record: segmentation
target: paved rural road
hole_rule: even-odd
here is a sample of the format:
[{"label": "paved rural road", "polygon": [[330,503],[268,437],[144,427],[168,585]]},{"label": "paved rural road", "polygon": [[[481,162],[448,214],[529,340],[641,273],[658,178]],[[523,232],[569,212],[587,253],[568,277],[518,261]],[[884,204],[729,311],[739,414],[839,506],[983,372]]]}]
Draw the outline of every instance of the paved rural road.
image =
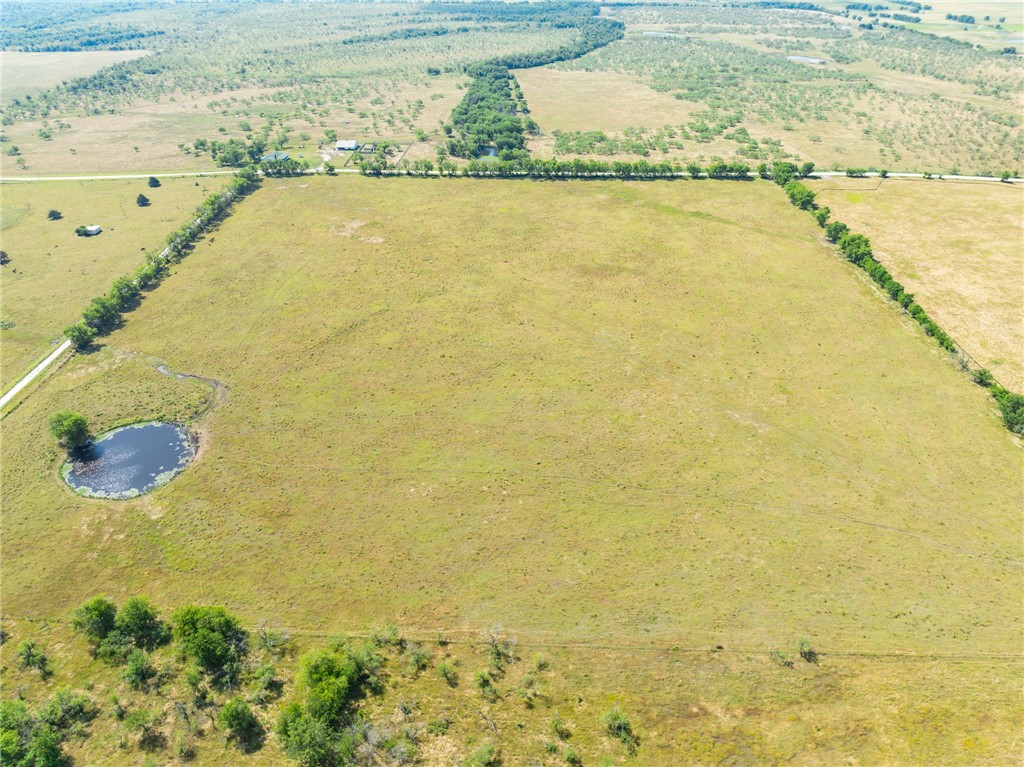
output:
[{"label": "paved rural road", "polygon": [[61,356],[71,345],[71,340],[64,340],[54,352],[53,352],[17,383],[6,393],[0,399],[0,409],[4,406],[26,386],[40,374],[53,362]]}]

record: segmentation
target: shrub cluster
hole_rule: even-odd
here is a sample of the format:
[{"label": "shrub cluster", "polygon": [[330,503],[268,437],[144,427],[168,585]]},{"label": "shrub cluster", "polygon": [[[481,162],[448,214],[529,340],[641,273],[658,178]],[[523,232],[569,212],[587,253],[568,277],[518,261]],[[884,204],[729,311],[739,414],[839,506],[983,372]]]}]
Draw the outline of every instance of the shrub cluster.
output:
[{"label": "shrub cluster", "polygon": [[356,717],[354,705],[366,692],[377,687],[382,660],[373,642],[357,645],[338,645],[332,650],[313,650],[300,659],[299,683],[305,694],[305,703],[294,702],[282,708],[277,725],[277,734],[286,753],[303,764],[319,767],[334,767],[351,763],[362,738],[360,728],[354,726]]},{"label": "shrub cluster", "polygon": [[151,676],[147,653],[167,643],[171,636],[170,628],[160,618],[157,610],[147,598],[138,596],[129,599],[119,608],[111,601],[102,597],[94,597],[75,610],[72,620],[72,628],[91,642],[94,657],[119,665],[131,662],[132,667],[125,678],[134,686],[140,686]]},{"label": "shrub cluster", "polygon": [[57,767],[70,763],[62,748],[64,740],[72,736],[84,734],[85,727],[95,716],[98,711],[88,695],[65,687],[58,690],[50,700],[33,713],[22,700],[3,700],[0,704],[0,764],[16,766]]}]

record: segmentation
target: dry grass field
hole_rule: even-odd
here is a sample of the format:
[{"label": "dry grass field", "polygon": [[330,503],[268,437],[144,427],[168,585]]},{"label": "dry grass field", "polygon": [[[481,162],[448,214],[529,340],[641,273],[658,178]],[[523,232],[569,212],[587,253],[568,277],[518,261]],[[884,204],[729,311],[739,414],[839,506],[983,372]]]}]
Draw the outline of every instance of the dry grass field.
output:
[{"label": "dry grass field", "polygon": [[1003,184],[958,183],[946,180],[868,179],[845,179],[811,182],[822,204],[831,207],[834,217],[870,237],[880,261],[913,293],[936,321],[1007,388],[1024,392],[1024,188]]},{"label": "dry grass field", "polygon": [[[73,358],[3,419],[3,607],[17,638],[49,630],[61,679],[81,684],[87,656],[57,621],[88,596],[146,593],[167,610],[190,601],[224,604],[252,623],[262,616],[293,629],[304,646],[393,621],[415,636],[475,639],[495,624],[519,638],[525,659],[544,651],[552,660],[548,703],[529,712],[510,697],[491,709],[507,763],[558,763],[542,751],[552,710],[570,717],[585,764],[834,764],[855,755],[864,764],[1005,764],[1021,755],[1021,455],[988,396],[821,239],[819,230],[772,185],[755,182],[563,183],[342,177],[267,181],[92,353]],[[157,363],[222,381],[228,399],[194,424],[202,444],[197,462],[167,487],[135,501],[79,499],[56,476],[61,456],[45,428],[50,413],[69,406],[86,414],[95,430],[156,415],[180,420],[202,410],[210,392],[200,383],[158,375]],[[457,765],[489,730],[468,688],[444,693],[433,670],[368,704],[392,712],[400,695],[417,698],[424,718],[457,708],[458,727],[422,750],[426,765]],[[643,744],[632,762],[600,732],[599,714],[617,703],[632,714]],[[116,724],[105,718],[85,746],[88,764],[123,764],[126,752],[116,749]],[[233,756],[212,737],[201,764],[281,763],[274,739],[254,757]],[[772,665],[769,650],[794,651],[803,636],[823,654],[820,664]],[[468,681],[481,659],[472,645],[453,648]],[[8,669],[32,700],[45,689]],[[97,697],[117,683],[98,673]],[[501,685],[511,690],[529,660]]]},{"label": "dry grass field", "polygon": [[[12,261],[2,269],[2,319],[5,324],[0,336],[0,386],[5,390],[52,350],[52,343],[62,335],[63,328],[75,322],[92,297],[105,293],[115,278],[128,273],[143,262],[143,251],[160,247],[166,235],[183,223],[204,197],[224,186],[223,177],[164,179],[160,188],[150,189],[145,179],[114,181],[52,182],[33,184],[6,183],[0,189],[2,204],[2,244]],[[100,224],[105,230],[97,237],[77,237],[74,231],[79,225]],[[141,192],[152,201],[149,207],[138,207],[136,199]],[[47,215],[51,208],[62,212],[63,218],[52,222]]]},{"label": "dry grass field", "polygon": [[[113,114],[68,117],[68,129],[52,132],[50,139],[41,138],[38,131],[54,121],[35,120],[19,122],[6,130],[9,141],[20,149],[20,156],[0,155],[0,168],[7,178],[62,175],[220,170],[207,154],[198,155],[182,153],[179,144],[191,146],[196,138],[217,139],[244,138],[267,121],[256,114],[285,113],[283,124],[291,133],[285,150],[296,157],[301,155],[313,162],[326,129],[335,129],[341,138],[355,138],[366,143],[384,140],[407,142],[414,140],[416,129],[436,135],[439,122],[446,118],[461,96],[462,76],[442,76],[420,83],[363,80],[365,91],[348,106],[336,106],[328,115],[311,120],[286,117],[292,110],[275,102],[275,94],[291,97],[279,89],[251,89],[222,94],[133,105]],[[395,119],[400,111],[409,116],[416,101],[423,103],[410,126]],[[17,165],[18,158],[24,160],[24,168]]]},{"label": "dry grass field", "polygon": [[0,85],[3,101],[8,102],[43,89],[57,85],[72,78],[88,76],[109,65],[145,56],[148,52],[139,50],[123,51],[81,51],[34,53],[14,51],[0,51]]}]

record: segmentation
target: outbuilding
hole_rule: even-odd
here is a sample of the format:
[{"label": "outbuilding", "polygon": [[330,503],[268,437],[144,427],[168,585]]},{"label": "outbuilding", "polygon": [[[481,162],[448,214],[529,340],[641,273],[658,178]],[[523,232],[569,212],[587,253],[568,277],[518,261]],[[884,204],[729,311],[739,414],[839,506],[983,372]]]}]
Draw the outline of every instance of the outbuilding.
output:
[{"label": "outbuilding", "polygon": [[339,140],[336,144],[335,151],[355,151],[359,149],[359,144],[357,140]]},{"label": "outbuilding", "polygon": [[261,162],[274,161],[286,161],[290,159],[288,153],[280,151],[274,151],[261,157]]},{"label": "outbuilding", "polygon": [[94,236],[100,234],[102,231],[102,227],[98,225],[89,225],[84,228],[86,236]]}]

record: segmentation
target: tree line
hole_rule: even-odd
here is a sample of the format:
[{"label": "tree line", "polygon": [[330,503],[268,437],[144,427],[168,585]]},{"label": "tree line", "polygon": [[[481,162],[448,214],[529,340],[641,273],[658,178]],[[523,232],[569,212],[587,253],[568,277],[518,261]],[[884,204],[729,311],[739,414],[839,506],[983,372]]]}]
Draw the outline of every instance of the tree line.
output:
[{"label": "tree line", "polygon": [[360,163],[359,168],[362,175],[377,176],[387,175],[452,176],[507,178],[607,178],[638,179],[673,178],[685,176],[693,179],[708,178],[722,180],[746,180],[751,178],[750,166],[741,162],[714,161],[705,167],[693,162],[684,165],[666,161],[653,163],[643,159],[635,161],[606,161],[576,158],[571,160],[543,159],[526,156],[510,160],[471,160],[461,167],[443,160],[436,165],[428,160],[419,160],[410,164],[396,164],[379,157],[369,158]]},{"label": "tree line", "polygon": [[[472,79],[465,95],[453,111],[450,121],[443,127],[448,138],[446,149],[450,156],[476,159],[490,147],[501,160],[512,161],[527,158],[526,134],[539,132],[538,125],[528,115],[530,110],[510,69],[534,67],[577,58],[624,36],[624,26],[619,22],[594,17],[599,7],[580,4],[543,3],[511,8],[517,21],[526,16],[536,23],[562,28],[574,28],[579,32],[575,43],[536,53],[512,54],[469,66],[465,70]],[[495,10],[476,4],[460,4],[453,7],[487,16]]]},{"label": "tree line", "polygon": [[260,183],[260,177],[256,169],[250,166],[239,172],[223,191],[209,195],[196,210],[193,219],[170,234],[161,253],[148,253],[145,261],[133,274],[117,278],[107,294],[94,298],[85,309],[81,320],[65,329],[64,334],[78,350],[88,348],[98,336],[108,333],[119,325],[123,314],[136,306],[144,290],[151,289],[160,283],[171,264],[178,262],[186,255],[199,237],[212,226],[226,216],[233,204],[256,189]]},{"label": "tree line", "polygon": [[1013,393],[998,384],[987,369],[971,370],[967,359],[956,342],[936,323],[884,266],[875,259],[869,238],[864,235],[852,232],[845,223],[832,220],[829,207],[819,207],[815,201],[815,193],[793,177],[792,168],[783,168],[777,176],[773,170],[772,179],[784,189],[792,204],[811,213],[829,241],[835,244],[846,259],[866,272],[883,291],[920,325],[925,334],[934,338],[941,347],[956,358],[962,369],[971,373],[974,381],[989,390],[999,407],[1006,427],[1015,434],[1024,435],[1024,395]]}]

